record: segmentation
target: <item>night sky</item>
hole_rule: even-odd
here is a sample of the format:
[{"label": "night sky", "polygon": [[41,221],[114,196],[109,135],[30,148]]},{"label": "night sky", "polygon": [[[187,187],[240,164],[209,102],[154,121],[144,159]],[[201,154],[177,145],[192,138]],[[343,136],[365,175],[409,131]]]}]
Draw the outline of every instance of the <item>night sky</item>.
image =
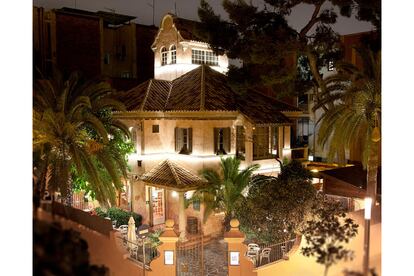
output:
[{"label": "night sky", "polygon": [[[109,12],[115,10],[116,13],[119,13],[138,17],[134,22],[151,26],[153,17],[151,4],[155,1],[155,25],[158,26],[163,15],[168,12],[174,12],[174,2],[176,3],[177,11],[177,16],[194,20],[198,20],[197,10],[200,0],[108,0],[98,0],[94,1],[90,0],[33,0],[33,6],[43,7],[47,9],[56,8],[67,7],[93,11],[101,10]],[[347,34],[373,30],[373,26],[367,22],[361,22],[352,17],[348,18],[341,17],[338,12],[338,18],[337,23],[332,27],[340,34]],[[289,19],[291,25],[296,28],[301,29],[310,17],[312,12],[312,6],[304,4],[293,11]],[[221,14],[222,18],[228,18],[221,5],[222,0],[207,0],[216,12]],[[260,6],[264,2],[260,0],[252,0]]]}]

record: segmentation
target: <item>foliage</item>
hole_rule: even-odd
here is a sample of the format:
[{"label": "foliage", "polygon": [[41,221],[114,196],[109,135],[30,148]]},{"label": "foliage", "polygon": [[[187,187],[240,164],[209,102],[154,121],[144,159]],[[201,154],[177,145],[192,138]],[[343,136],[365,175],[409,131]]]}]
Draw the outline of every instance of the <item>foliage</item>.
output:
[{"label": "foliage", "polygon": [[[229,21],[222,20],[205,0],[201,0],[198,15],[203,24],[198,30],[197,35],[209,43],[217,53],[226,53],[229,58],[239,58],[243,63],[242,67],[230,67],[228,73],[231,84],[244,92],[248,88],[267,87],[277,92],[281,96],[285,94],[302,93],[315,84],[324,92],[324,86],[319,69],[331,60],[339,60],[342,54],[338,35],[332,30],[331,26],[336,23],[338,15],[333,8],[339,7],[341,16],[351,17],[353,8],[358,11],[358,19],[370,21],[379,26],[372,18],[379,19],[380,15],[380,0],[375,0],[373,5],[365,5],[366,0],[303,0],[285,1],[265,0],[263,4],[242,0],[223,0],[223,7],[228,15]],[[305,3],[313,6],[313,13],[301,30],[295,30],[287,20],[294,8]],[[306,66],[312,74],[312,79],[303,77],[302,71],[295,58],[305,57]]]},{"label": "foliage", "polygon": [[60,191],[65,199],[72,190],[72,172],[75,171],[74,177],[75,181],[80,177],[89,184],[100,202],[115,202],[115,190],[121,188],[121,176],[126,178],[127,168],[124,155],[111,141],[110,137],[117,135],[122,131],[123,135],[129,136],[129,131],[121,122],[111,119],[111,112],[115,110],[125,110],[123,104],[114,99],[112,90],[109,84],[99,79],[83,81],[77,73],[73,73],[65,82],[58,73],[51,79],[35,79],[33,110],[33,145],[34,155],[39,155],[38,163],[34,163],[34,167],[43,169],[42,177],[39,181],[40,190],[45,190],[47,181],[48,189],[52,191]]},{"label": "foliage", "polygon": [[112,221],[116,220],[116,227],[118,227],[121,225],[128,225],[128,222],[131,215],[134,218],[136,227],[139,227],[142,223],[142,217],[141,215],[134,212],[129,212],[119,208],[115,207],[108,208],[106,212],[101,208],[97,207],[99,208],[95,208],[95,210],[96,214],[102,217],[109,217]]},{"label": "foliage", "polygon": [[299,233],[305,220],[311,212],[316,199],[316,191],[313,187],[310,181],[312,177],[310,172],[303,168],[301,164],[297,161],[294,161],[282,167],[282,171],[277,178],[269,176],[257,175],[252,178],[247,197],[240,201],[236,209],[236,216],[239,220],[241,225],[241,229],[246,233],[250,239],[256,239],[262,242],[272,243],[284,241],[293,237],[297,233]]},{"label": "foliage", "polygon": [[308,246],[302,248],[302,255],[309,257],[316,257],[316,262],[325,266],[325,271],[324,275],[327,275],[329,268],[333,265],[342,260],[353,260],[353,251],[347,249],[342,245],[349,242],[351,238],[355,237],[358,232],[358,225],[351,219],[346,217],[345,212],[340,207],[340,203],[324,199],[315,211],[315,214],[312,219],[307,221],[304,231],[304,236]]},{"label": "foliage", "polygon": [[149,233],[148,237],[149,241],[150,239],[151,247],[155,247],[154,248],[160,245],[161,243],[159,239],[160,235],[163,233],[163,229],[158,229],[154,231]]},{"label": "foliage", "polygon": [[88,249],[88,245],[85,240],[81,238],[79,233],[72,230],[63,230],[60,224],[51,224],[41,221],[35,220],[33,226],[34,233],[33,254],[33,275],[62,275],[62,276],[77,275],[106,276],[109,272],[105,266],[90,265]]},{"label": "foliage", "polygon": [[[122,131],[114,129],[113,133],[114,133],[107,146],[118,152],[120,156],[124,156],[124,166],[127,166],[127,156],[134,151],[134,147],[132,141],[126,140],[122,132]],[[87,194],[94,200],[96,199],[96,195],[92,187],[87,180],[86,176],[77,174],[76,168],[72,165],[72,186],[74,191],[83,191]],[[108,182],[109,186],[112,180],[105,167],[101,166],[98,161],[94,158],[95,167],[99,170],[99,174],[104,180]],[[128,167],[128,171],[130,170]]]},{"label": "foliage", "polygon": [[365,168],[367,163],[370,150],[372,146],[371,136],[372,132],[375,127],[380,127],[381,107],[381,86],[380,53],[375,54],[361,47],[358,51],[365,64],[362,70],[351,64],[341,63],[337,65],[338,74],[326,78],[327,89],[326,93],[321,94],[321,102],[314,107],[317,109],[325,103],[332,103],[332,107],[327,110],[321,117],[319,121],[320,125],[318,139],[318,143],[323,146],[327,145],[329,140],[329,151],[328,158],[332,160],[337,150],[342,147],[349,148],[357,142],[363,143],[361,149],[364,149],[362,160]]},{"label": "foliage", "polygon": [[230,219],[234,217],[235,206],[243,197],[244,199],[243,192],[247,189],[251,177],[254,171],[260,167],[257,165],[252,165],[242,170],[239,170],[241,161],[234,157],[223,158],[222,156],[220,165],[221,169],[220,175],[215,170],[209,169],[202,170],[202,176],[208,181],[208,185],[199,189],[195,192],[190,200],[193,201],[200,200],[204,205],[204,220],[207,220],[208,216],[213,212],[225,212],[225,222],[226,228]]}]

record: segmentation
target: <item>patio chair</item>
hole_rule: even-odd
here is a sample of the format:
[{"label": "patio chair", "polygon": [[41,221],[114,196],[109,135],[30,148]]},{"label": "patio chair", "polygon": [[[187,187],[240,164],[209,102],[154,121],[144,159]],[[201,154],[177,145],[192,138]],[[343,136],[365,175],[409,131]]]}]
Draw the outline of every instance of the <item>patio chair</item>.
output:
[{"label": "patio chair", "polygon": [[270,262],[270,256],[271,248],[264,248],[260,254],[259,262],[260,266],[262,264],[262,260],[265,258],[266,258],[268,263]]},{"label": "patio chair", "polygon": [[251,243],[249,244],[248,245],[248,249],[246,255],[248,257],[252,260],[255,265],[257,265],[257,263],[259,255],[260,248],[257,244]]}]

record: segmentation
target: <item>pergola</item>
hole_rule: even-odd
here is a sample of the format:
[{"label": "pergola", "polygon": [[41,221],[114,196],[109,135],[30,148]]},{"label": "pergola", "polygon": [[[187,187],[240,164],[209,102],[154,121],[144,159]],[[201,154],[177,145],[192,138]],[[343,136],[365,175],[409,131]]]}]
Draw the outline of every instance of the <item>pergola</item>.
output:
[{"label": "pergola", "polygon": [[184,201],[184,193],[191,190],[194,190],[207,184],[207,182],[198,176],[194,174],[182,167],[167,159],[163,161],[148,172],[142,175],[141,178],[142,181],[156,187],[163,188],[168,190],[172,190],[178,192],[179,196],[179,226],[180,238],[185,239],[186,229],[185,204]]}]

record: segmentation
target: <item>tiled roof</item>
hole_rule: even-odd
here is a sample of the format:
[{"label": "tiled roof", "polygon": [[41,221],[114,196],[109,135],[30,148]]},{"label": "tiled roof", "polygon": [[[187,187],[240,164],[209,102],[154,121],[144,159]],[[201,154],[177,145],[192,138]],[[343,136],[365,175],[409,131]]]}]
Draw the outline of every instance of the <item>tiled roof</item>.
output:
[{"label": "tiled roof", "polygon": [[206,181],[182,167],[178,165],[167,159],[159,164],[153,168],[148,172],[141,176],[141,181],[157,186],[178,191],[186,191],[195,189],[206,184]]},{"label": "tiled roof", "polygon": [[285,116],[281,112],[289,111],[300,112],[300,109],[264,95],[257,91],[253,90],[247,91],[246,95],[240,95],[234,92],[227,84],[227,77],[206,65],[202,65],[193,70],[172,81],[168,81],[151,79],[126,92],[120,92],[119,99],[125,104],[128,111],[159,111],[163,112],[170,111],[239,111],[255,124],[259,125],[274,124],[289,124],[292,122]]},{"label": "tiled roof", "polygon": [[177,29],[182,37],[187,40],[201,41],[203,40],[195,35],[197,32],[196,33],[197,26],[201,25],[201,23],[196,21],[186,19],[178,17],[172,14],[169,14],[173,17],[173,21]]}]

